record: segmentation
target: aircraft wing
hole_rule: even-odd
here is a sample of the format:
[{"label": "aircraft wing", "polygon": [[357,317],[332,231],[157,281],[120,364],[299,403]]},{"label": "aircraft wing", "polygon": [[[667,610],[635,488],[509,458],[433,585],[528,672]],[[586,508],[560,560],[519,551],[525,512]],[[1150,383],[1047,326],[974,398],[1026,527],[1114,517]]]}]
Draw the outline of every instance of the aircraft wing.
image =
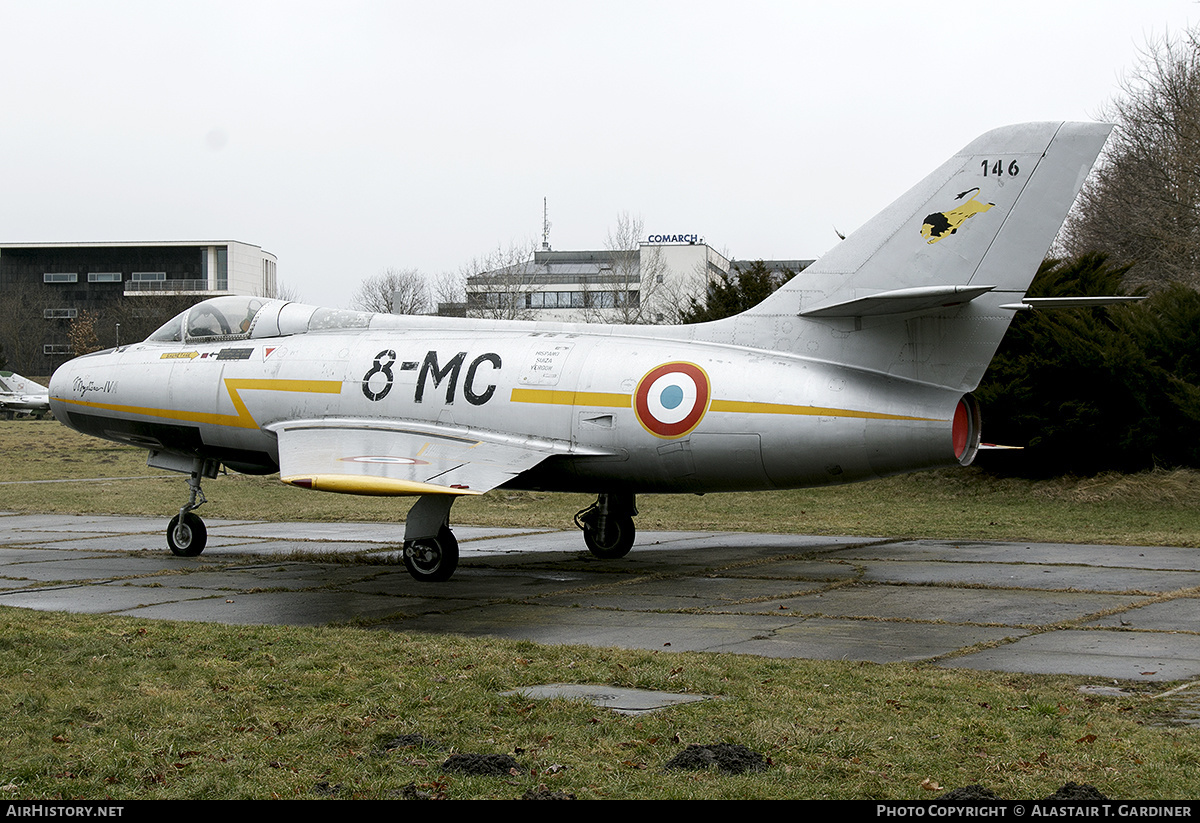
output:
[{"label": "aircraft wing", "polygon": [[323,419],[275,423],[264,427],[277,435],[281,480],[308,489],[381,496],[406,496],[431,494],[478,495],[498,486],[555,454],[581,454],[569,442],[452,428],[411,421]]}]

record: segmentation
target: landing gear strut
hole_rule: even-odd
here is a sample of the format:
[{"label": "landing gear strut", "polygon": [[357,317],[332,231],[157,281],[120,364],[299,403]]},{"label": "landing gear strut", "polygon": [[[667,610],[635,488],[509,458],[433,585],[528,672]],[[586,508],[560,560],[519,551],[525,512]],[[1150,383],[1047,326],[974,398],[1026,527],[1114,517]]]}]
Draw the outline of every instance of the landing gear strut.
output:
[{"label": "landing gear strut", "polygon": [[220,465],[218,461],[196,458],[188,458],[151,451],[146,464],[151,467],[188,472],[189,500],[170,521],[167,530],[167,541],[169,549],[174,555],[182,557],[194,557],[200,555],[207,543],[207,531],[203,520],[192,511],[207,502],[201,488],[201,478],[216,478]]},{"label": "landing gear strut", "polygon": [[599,494],[596,503],[578,512],[575,517],[576,525],[583,530],[585,545],[594,556],[603,559],[618,559],[627,555],[633,545],[636,532],[632,516],[637,514],[634,494],[629,493],[615,494]]}]

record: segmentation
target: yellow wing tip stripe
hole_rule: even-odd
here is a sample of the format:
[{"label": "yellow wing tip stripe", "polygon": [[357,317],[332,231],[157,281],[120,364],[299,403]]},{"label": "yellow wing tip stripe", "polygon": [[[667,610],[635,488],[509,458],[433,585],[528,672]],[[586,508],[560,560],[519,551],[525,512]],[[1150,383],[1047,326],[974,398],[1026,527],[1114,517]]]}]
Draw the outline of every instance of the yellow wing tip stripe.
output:
[{"label": "yellow wing tip stripe", "polygon": [[431,494],[440,494],[458,496],[480,495],[484,492],[463,488],[456,488],[417,481],[367,476],[327,474],[313,474],[311,475],[296,475],[279,478],[285,483],[312,490],[372,496],[417,496]]},{"label": "yellow wing tip stripe", "polygon": [[[710,412],[820,416],[885,420],[931,422],[949,422],[945,419],[902,415],[856,410],[748,401],[724,400],[713,399],[709,407]],[[632,408],[632,396],[618,393],[585,392],[549,389],[513,388],[511,395],[511,402],[557,405],[626,408]]]}]

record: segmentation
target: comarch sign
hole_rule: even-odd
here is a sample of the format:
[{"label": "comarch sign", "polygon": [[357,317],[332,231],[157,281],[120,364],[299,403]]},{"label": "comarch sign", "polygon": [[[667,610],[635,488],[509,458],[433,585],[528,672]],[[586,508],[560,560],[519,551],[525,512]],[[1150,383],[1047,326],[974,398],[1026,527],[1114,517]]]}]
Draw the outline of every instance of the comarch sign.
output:
[{"label": "comarch sign", "polygon": [[701,237],[696,234],[652,234],[647,237],[647,243],[652,244],[670,244],[674,243],[687,244],[695,244],[703,242]]}]

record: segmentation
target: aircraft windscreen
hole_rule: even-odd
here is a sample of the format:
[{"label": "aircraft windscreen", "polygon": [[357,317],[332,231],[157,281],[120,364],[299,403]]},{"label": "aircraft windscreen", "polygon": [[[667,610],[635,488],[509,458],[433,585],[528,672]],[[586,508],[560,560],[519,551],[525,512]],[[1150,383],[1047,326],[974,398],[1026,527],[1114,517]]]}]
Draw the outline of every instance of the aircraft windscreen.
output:
[{"label": "aircraft windscreen", "polygon": [[248,338],[255,316],[267,301],[263,298],[244,296],[225,296],[198,303],[170,320],[151,335],[147,340],[159,342],[198,342],[216,340],[235,340]]},{"label": "aircraft windscreen", "polygon": [[148,337],[146,341],[165,342],[182,342],[182,329],[184,316],[187,314],[187,309],[168,321]]}]

